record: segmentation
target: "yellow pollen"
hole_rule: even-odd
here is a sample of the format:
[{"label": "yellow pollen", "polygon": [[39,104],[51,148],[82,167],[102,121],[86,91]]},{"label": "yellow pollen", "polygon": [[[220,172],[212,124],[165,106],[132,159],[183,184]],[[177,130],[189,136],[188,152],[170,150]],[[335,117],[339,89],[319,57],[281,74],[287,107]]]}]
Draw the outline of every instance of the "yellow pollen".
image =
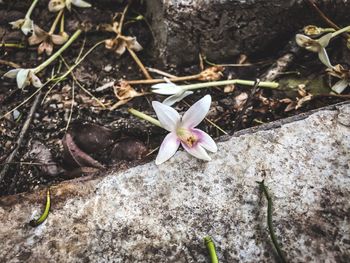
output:
[{"label": "yellow pollen", "polygon": [[177,129],[176,133],[179,139],[189,147],[193,147],[196,142],[197,142],[198,138],[189,130],[184,128],[180,128],[178,129]]}]

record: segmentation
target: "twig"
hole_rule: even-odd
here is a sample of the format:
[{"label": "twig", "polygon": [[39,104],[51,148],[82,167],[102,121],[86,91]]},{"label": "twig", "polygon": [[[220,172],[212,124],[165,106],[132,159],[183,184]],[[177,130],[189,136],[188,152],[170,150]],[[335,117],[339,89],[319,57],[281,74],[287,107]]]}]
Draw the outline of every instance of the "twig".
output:
[{"label": "twig", "polygon": [[[18,151],[22,144],[25,136],[31,123],[36,110],[39,104],[40,98],[42,93],[40,89],[38,93],[39,94],[37,94],[27,117],[19,134],[16,142],[16,146],[6,160],[7,163],[11,163],[16,156]],[[9,165],[5,165],[0,173],[0,183],[2,182],[7,173],[9,169]],[[10,189],[12,189],[14,185],[17,178],[17,174],[15,174],[13,178],[12,183]]]},{"label": "twig", "polygon": [[177,76],[170,74],[166,72],[162,71],[161,70],[149,67],[146,67],[146,69],[150,72],[152,72],[168,78],[176,78]]},{"label": "twig", "polygon": [[272,200],[268,192],[267,188],[264,183],[264,180],[260,181],[262,182],[258,182],[259,185],[261,190],[262,190],[268,203],[267,212],[267,222],[269,230],[270,237],[276,250],[278,255],[280,258],[281,262],[286,262],[286,260],[281,249],[276,237],[273,227],[272,220]]},{"label": "twig", "polygon": [[13,67],[14,68],[20,68],[21,66],[13,62],[0,59],[0,64],[1,64]]},{"label": "twig", "polygon": [[67,122],[67,124],[65,130],[68,131],[69,125],[71,121],[74,107],[74,93],[75,89],[74,80],[72,83],[72,91],[71,106],[69,116]]},{"label": "twig", "polygon": [[147,79],[151,80],[152,78],[143,64],[134,51],[128,47],[127,48],[127,49],[130,54],[141,70],[143,74],[146,78]]},{"label": "twig", "polygon": [[286,70],[294,59],[295,58],[295,54],[293,53],[287,53],[285,54],[279,58],[277,60],[267,71],[263,76],[262,74],[262,80],[267,81],[273,81]]},{"label": "twig", "polygon": [[[307,0],[307,1],[309,4],[319,15],[327,24],[337,30],[338,30],[342,29],[336,24],[321,11],[313,0]],[[350,38],[350,34],[346,33],[343,33],[344,38],[347,40]]]},{"label": "twig", "polygon": [[216,252],[216,248],[214,243],[211,237],[210,236],[206,236],[204,239],[205,246],[206,246],[209,253],[211,263],[217,263],[219,262],[218,259]]},{"label": "twig", "polygon": [[242,122],[243,117],[251,103],[252,100],[256,92],[257,92],[260,81],[259,79],[256,79],[255,83],[247,100],[244,105],[242,109],[239,113],[235,119],[233,131],[237,131],[237,130]]}]

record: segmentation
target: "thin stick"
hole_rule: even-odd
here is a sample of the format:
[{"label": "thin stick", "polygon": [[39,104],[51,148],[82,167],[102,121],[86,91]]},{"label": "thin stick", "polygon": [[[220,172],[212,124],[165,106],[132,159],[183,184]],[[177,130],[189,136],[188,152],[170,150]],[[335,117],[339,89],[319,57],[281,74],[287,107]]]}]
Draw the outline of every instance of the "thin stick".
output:
[{"label": "thin stick", "polygon": [[78,80],[75,75],[72,71],[71,68],[73,68],[78,64],[76,64],[71,67],[69,66],[63,57],[61,57],[61,58],[63,62],[69,70],[66,72],[70,71],[69,72],[74,80],[82,90],[94,99],[97,103],[101,105],[101,107],[106,108],[106,107],[102,101],[101,101],[96,97],[81,84]]},{"label": "thin stick", "polygon": [[[16,146],[6,160],[8,163],[12,162],[15,157],[16,157],[17,153],[23,142],[26,134],[31,123],[36,110],[39,104],[40,98],[42,93],[40,88],[39,91],[35,98],[28,115],[18,136],[18,138],[16,142]],[[2,182],[7,173],[9,169],[9,165],[5,165],[2,170],[0,174],[0,183]],[[17,178],[17,175],[15,174],[10,188],[13,188],[13,186]]]},{"label": "thin stick", "polygon": [[2,43],[1,42],[0,47],[7,47],[20,48],[24,48],[26,47],[22,44],[18,43]]},{"label": "thin stick", "polygon": [[[309,4],[319,15],[327,24],[337,30],[338,30],[342,29],[336,24],[321,11],[313,0],[307,0]],[[343,33],[344,38],[347,40],[350,38],[350,34],[346,33]]]},{"label": "thin stick", "polygon": [[267,213],[267,222],[271,239],[279,257],[280,257],[281,262],[286,262],[286,260],[281,249],[276,237],[273,227],[272,218],[272,200],[268,192],[267,188],[264,183],[264,179],[263,181],[259,182],[258,183],[266,198],[268,202]]},{"label": "thin stick", "polygon": [[170,74],[166,72],[162,71],[161,70],[149,67],[146,67],[146,69],[150,72],[152,72],[168,78],[177,78],[177,76]]},{"label": "thin stick", "polygon": [[14,68],[20,68],[21,66],[13,62],[0,59],[0,64],[1,64],[13,67]]},{"label": "thin stick", "polygon": [[72,100],[71,104],[69,116],[67,122],[67,124],[65,129],[67,132],[71,121],[74,107],[74,91],[75,87],[74,82],[73,80],[72,87],[72,97],[71,102]]},{"label": "thin stick", "polygon": [[127,49],[130,54],[141,70],[146,79],[147,79],[151,80],[152,78],[143,64],[134,51],[128,47],[127,48]]},{"label": "thin stick", "polygon": [[122,34],[122,30],[125,17],[125,16],[127,12],[129,7],[129,2],[124,9],[120,20],[119,22],[118,29],[118,34],[122,35],[120,34]]}]

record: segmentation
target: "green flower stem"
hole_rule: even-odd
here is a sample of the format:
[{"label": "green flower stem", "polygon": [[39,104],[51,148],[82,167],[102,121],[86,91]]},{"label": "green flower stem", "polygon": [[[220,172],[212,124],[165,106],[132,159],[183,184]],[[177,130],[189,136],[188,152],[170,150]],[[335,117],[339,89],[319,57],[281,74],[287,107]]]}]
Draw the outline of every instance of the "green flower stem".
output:
[{"label": "green flower stem", "polygon": [[61,20],[59,20],[62,15],[63,15],[64,9],[63,9],[59,11],[50,29],[48,33],[49,35],[53,34],[56,28],[58,23]]},{"label": "green flower stem", "polygon": [[[242,85],[253,86],[255,85],[255,81],[243,80],[238,79],[235,79],[231,80],[216,81],[210,82],[200,83],[185,85],[178,85],[185,90],[192,90],[217,86],[222,86],[227,85],[238,84]],[[276,82],[260,82],[258,86],[260,87],[273,89],[278,88],[279,84]]]},{"label": "green flower stem", "polygon": [[279,257],[280,257],[281,262],[286,262],[286,260],[281,249],[276,237],[273,227],[272,220],[272,200],[268,192],[267,188],[264,183],[264,181],[259,182],[258,183],[260,186],[260,188],[263,192],[266,198],[268,203],[267,212],[267,221],[270,235],[271,239]]},{"label": "green flower stem", "polygon": [[40,217],[39,219],[30,221],[30,225],[34,227],[39,225],[45,221],[48,216],[50,210],[51,204],[50,195],[50,191],[48,188],[46,196],[46,202],[45,209],[43,213]]},{"label": "green flower stem", "polygon": [[135,116],[139,118],[147,121],[161,128],[163,128],[158,120],[152,117],[150,117],[150,116],[139,111],[132,108],[128,109],[128,112]]},{"label": "green flower stem", "polygon": [[80,29],[76,31],[71,37],[58,51],[45,61],[41,64],[35,68],[34,67],[34,72],[35,74],[41,71],[45,68],[62,54],[78,37],[81,33],[82,32]]},{"label": "green flower stem", "polygon": [[348,27],[345,27],[341,29],[336,31],[337,32],[332,33],[332,38],[336,36],[345,32],[350,31],[350,26],[346,26]]},{"label": "green flower stem", "polygon": [[206,246],[209,253],[211,263],[218,263],[218,257],[217,257],[215,245],[211,237],[210,236],[206,236],[204,239],[204,242]]},{"label": "green flower stem", "polygon": [[31,19],[30,18],[30,17],[38,1],[39,0],[33,0],[33,1],[25,16],[25,18]]}]

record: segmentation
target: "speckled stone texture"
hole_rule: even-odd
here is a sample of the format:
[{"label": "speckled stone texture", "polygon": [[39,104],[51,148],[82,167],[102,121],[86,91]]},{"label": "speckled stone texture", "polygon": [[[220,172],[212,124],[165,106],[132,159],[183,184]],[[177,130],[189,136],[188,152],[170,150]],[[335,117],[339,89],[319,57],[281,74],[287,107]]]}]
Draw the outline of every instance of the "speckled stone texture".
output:
[{"label": "speckled stone texture", "polygon": [[152,162],[120,172],[114,172],[98,178],[64,183],[52,188],[52,210],[47,220],[36,229],[25,224],[43,209],[45,191],[0,198],[0,238],[1,242],[0,262],[178,262],[209,262],[202,238],[210,234],[216,242],[220,262],[273,262],[276,257],[267,232],[266,215],[266,203],[256,182],[261,180],[265,170],[265,181],[274,202],[273,221],[277,236],[281,243],[289,262],[350,262],[350,155],[350,103],[339,106],[317,112],[303,119],[268,130],[263,129],[254,133],[246,133],[218,143],[219,150],[208,163],[194,159],[185,152],[179,152],[168,162],[158,167]]},{"label": "speckled stone texture", "polygon": [[[309,24],[325,25],[316,12],[309,6],[305,0],[147,0],[147,17],[150,22],[155,40],[155,48],[150,50],[158,53],[154,56],[159,63],[173,65],[192,64],[198,60],[200,53],[216,63],[225,62],[234,63],[234,58],[240,54],[257,54],[262,58],[267,52],[269,56],[278,53],[289,40],[293,39],[298,30]],[[342,26],[348,26],[349,20],[350,0],[316,0],[317,5],[334,21]]]}]

